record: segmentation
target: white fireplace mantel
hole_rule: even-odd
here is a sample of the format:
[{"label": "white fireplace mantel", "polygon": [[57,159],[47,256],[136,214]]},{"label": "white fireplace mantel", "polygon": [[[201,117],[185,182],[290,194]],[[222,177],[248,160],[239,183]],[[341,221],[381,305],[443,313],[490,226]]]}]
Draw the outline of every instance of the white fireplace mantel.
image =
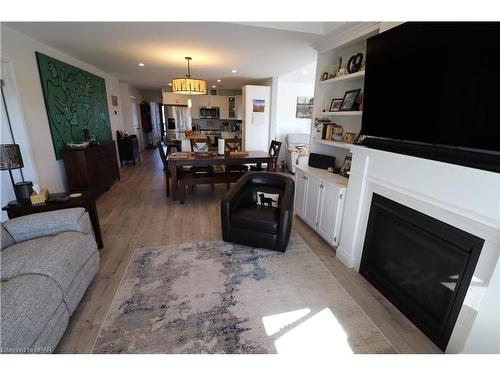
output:
[{"label": "white fireplace mantel", "polygon": [[340,243],[337,249],[337,256],[346,266],[359,270],[372,194],[376,193],[484,239],[484,245],[470,285],[446,351],[447,353],[474,352],[500,353],[500,265],[500,174],[466,167],[419,158],[352,145],[351,149],[352,155],[352,163],[346,198]]}]

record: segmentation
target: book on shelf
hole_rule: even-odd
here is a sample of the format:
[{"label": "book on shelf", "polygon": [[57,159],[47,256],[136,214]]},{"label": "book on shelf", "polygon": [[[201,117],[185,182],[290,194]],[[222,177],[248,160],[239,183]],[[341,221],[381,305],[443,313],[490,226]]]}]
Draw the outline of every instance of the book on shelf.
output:
[{"label": "book on shelf", "polygon": [[342,126],[334,123],[330,123],[328,124],[324,124],[323,128],[322,137],[320,137],[324,140],[342,141],[343,130]]}]

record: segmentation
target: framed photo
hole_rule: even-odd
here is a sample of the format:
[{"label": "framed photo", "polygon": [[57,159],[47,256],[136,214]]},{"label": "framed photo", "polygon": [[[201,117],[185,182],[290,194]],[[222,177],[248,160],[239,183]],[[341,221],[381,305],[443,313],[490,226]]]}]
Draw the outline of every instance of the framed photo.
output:
[{"label": "framed photo", "polygon": [[356,103],[356,101],[360,93],[361,89],[354,89],[356,90],[351,90],[346,92],[343,99],[342,104],[340,108],[340,111],[350,111],[354,110],[354,107]]},{"label": "framed photo", "polygon": [[344,162],[339,172],[339,175],[343,176],[348,178],[351,166],[352,158],[351,156],[346,156],[344,160]]},{"label": "framed photo", "polygon": [[357,137],[357,134],[353,132],[346,132],[343,137],[343,142],[346,143],[354,143]]},{"label": "framed photo", "polygon": [[335,141],[342,142],[343,136],[343,127],[340,125],[334,124],[333,126],[332,124],[331,140]]},{"label": "framed photo", "polygon": [[331,104],[329,110],[331,112],[339,111],[342,105],[343,99],[341,98],[334,98],[333,100],[332,98]]},{"label": "framed photo", "polygon": [[311,97],[297,97],[296,118],[312,119],[313,105],[313,98]]}]

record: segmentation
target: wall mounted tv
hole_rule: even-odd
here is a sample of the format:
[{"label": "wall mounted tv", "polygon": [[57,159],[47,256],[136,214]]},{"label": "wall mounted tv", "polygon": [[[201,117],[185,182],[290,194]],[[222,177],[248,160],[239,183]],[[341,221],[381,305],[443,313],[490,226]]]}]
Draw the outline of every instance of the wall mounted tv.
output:
[{"label": "wall mounted tv", "polygon": [[362,134],[367,135],[366,146],[500,173],[500,48],[496,45],[500,39],[500,23],[406,23],[368,39],[362,125]]}]

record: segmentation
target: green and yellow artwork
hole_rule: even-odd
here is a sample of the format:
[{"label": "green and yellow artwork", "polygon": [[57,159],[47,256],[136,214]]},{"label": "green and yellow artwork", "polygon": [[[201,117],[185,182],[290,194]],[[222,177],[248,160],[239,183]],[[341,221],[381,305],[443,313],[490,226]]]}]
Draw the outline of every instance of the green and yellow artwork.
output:
[{"label": "green and yellow artwork", "polygon": [[56,158],[61,160],[62,156],[61,151],[70,143],[80,142],[84,140],[83,129],[87,128],[91,137],[95,138],[98,143],[110,142],[112,138],[105,83],[104,79],[93,74],[38,52],[36,52],[38,65],[45,102]]}]

